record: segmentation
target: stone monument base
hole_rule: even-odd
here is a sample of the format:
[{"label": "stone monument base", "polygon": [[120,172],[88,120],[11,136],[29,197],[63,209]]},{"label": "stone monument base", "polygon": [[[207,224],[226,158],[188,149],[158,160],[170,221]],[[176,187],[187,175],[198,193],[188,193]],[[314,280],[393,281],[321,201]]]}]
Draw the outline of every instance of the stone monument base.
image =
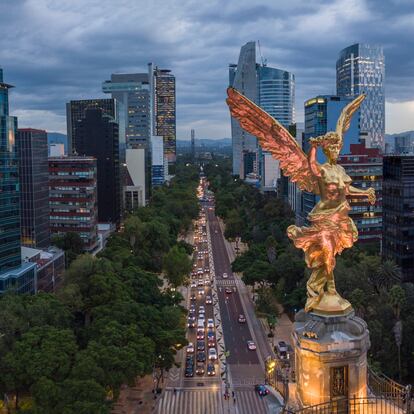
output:
[{"label": "stone monument base", "polygon": [[311,313],[306,313],[302,310],[297,314],[292,334],[295,351],[295,370],[297,389],[297,398],[303,407],[324,403],[332,400],[350,397],[364,398],[367,394],[367,362],[366,355],[370,345],[369,334],[366,323],[351,311],[346,316],[324,316]]}]

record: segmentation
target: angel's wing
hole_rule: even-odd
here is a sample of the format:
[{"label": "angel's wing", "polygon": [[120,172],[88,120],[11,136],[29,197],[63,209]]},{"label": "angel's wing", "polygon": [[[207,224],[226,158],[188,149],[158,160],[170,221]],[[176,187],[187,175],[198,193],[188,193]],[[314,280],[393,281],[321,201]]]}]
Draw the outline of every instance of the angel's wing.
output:
[{"label": "angel's wing", "polygon": [[280,166],[283,171],[284,175],[290,177],[291,181],[296,182],[301,190],[305,190],[319,195],[319,189],[316,177],[312,174],[307,157],[296,141],[284,127],[275,119],[243,95],[233,88],[227,88],[228,97],[226,101],[230,109],[231,115],[235,118],[239,120],[241,127],[249,133],[257,137],[263,150],[270,152],[274,158],[280,161]]},{"label": "angel's wing", "polygon": [[364,94],[360,95],[346,106],[342,111],[340,116],[337,122],[336,131],[339,135],[339,136],[343,137],[346,132],[350,127],[352,115],[357,111],[362,102],[365,98]]}]

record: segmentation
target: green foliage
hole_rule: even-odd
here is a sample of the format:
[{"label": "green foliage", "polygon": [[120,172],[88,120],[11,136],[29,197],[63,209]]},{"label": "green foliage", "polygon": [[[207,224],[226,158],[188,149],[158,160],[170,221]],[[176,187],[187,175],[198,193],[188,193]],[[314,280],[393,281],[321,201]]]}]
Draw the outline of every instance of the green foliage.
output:
[{"label": "green foliage", "polygon": [[65,251],[65,257],[67,266],[80,254],[84,251],[83,241],[78,233],[73,232],[69,232],[64,234],[56,234],[52,236],[51,241],[52,244]]},{"label": "green foliage", "polygon": [[7,294],[0,297],[0,394],[7,393],[15,397],[16,408],[21,405],[19,395],[31,396],[30,414],[72,414],[109,413],[112,405],[107,396],[117,397],[122,384],[133,382],[136,377],[151,373],[154,367],[160,370],[167,370],[173,366],[176,344],[185,344],[185,313],[179,304],[183,298],[178,292],[162,291],[162,282],[157,273],[164,268],[172,284],[179,285],[191,269],[190,255],[193,248],[183,241],[177,242],[178,236],[190,228],[198,213],[198,201],[195,194],[198,181],[198,170],[177,165],[177,175],[168,186],[157,189],[149,205],[134,212],[125,220],[123,230],[114,234],[98,257],[83,254],[76,236],[70,235],[54,238],[58,246],[73,254],[62,288],[54,295],[42,293],[34,296]]}]

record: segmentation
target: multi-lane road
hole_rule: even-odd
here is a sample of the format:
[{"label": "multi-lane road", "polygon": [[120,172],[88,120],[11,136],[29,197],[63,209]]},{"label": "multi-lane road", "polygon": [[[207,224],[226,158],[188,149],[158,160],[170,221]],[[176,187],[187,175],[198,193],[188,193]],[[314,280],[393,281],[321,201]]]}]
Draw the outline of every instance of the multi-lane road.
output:
[{"label": "multi-lane road", "polygon": [[[217,349],[220,359],[216,364],[217,371],[215,376],[202,375],[189,378],[184,376],[185,350],[178,357],[182,366],[171,370],[162,396],[156,407],[155,414],[275,414],[280,412],[280,405],[273,395],[261,397],[256,393],[254,385],[264,383],[264,359],[268,354],[268,344],[263,338],[263,332],[258,332],[259,324],[251,308],[251,304],[246,303],[246,289],[241,280],[232,273],[230,261],[223,234],[214,211],[214,203],[203,201],[202,206],[206,220],[207,243],[199,244],[198,250],[208,250],[208,261],[213,287],[205,286],[205,293],[198,296],[198,287],[187,288],[187,308],[193,303],[197,311],[200,305],[205,305],[206,319],[214,317],[216,329]],[[188,340],[196,345],[196,329],[188,329]],[[206,294],[213,298],[214,306],[205,304]],[[252,341],[258,346],[256,350],[249,349],[246,341]],[[240,315],[246,318],[246,322],[239,322]],[[224,398],[224,393],[228,393],[228,397]],[[198,262],[196,269],[201,266]]]}]

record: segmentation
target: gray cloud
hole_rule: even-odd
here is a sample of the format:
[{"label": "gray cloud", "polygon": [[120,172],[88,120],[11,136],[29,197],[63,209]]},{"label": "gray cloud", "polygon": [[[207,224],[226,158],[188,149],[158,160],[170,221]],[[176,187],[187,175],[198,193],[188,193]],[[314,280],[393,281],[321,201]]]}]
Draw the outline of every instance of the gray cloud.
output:
[{"label": "gray cloud", "polygon": [[11,96],[12,110],[19,115],[20,125],[65,130],[64,115],[67,100],[104,96],[101,91],[101,82],[109,78],[111,73],[145,71],[150,61],[172,70],[177,79],[177,122],[179,137],[188,137],[190,128],[196,128],[198,136],[217,138],[229,135],[229,116],[224,101],[228,75],[228,63],[237,62],[240,47],[248,41],[260,39],[263,54],[270,65],[291,71],[296,75],[297,120],[302,121],[304,100],[316,95],[335,92],[335,62],[341,49],[355,42],[383,44],[386,57],[386,95],[389,102],[414,101],[414,59],[412,41],[414,33],[414,3],[410,0],[347,0],[316,0],[312,2],[304,0],[277,1],[227,0],[116,0],[0,0],[0,34],[2,41],[0,52],[0,66],[4,67],[6,80],[16,86]]}]

